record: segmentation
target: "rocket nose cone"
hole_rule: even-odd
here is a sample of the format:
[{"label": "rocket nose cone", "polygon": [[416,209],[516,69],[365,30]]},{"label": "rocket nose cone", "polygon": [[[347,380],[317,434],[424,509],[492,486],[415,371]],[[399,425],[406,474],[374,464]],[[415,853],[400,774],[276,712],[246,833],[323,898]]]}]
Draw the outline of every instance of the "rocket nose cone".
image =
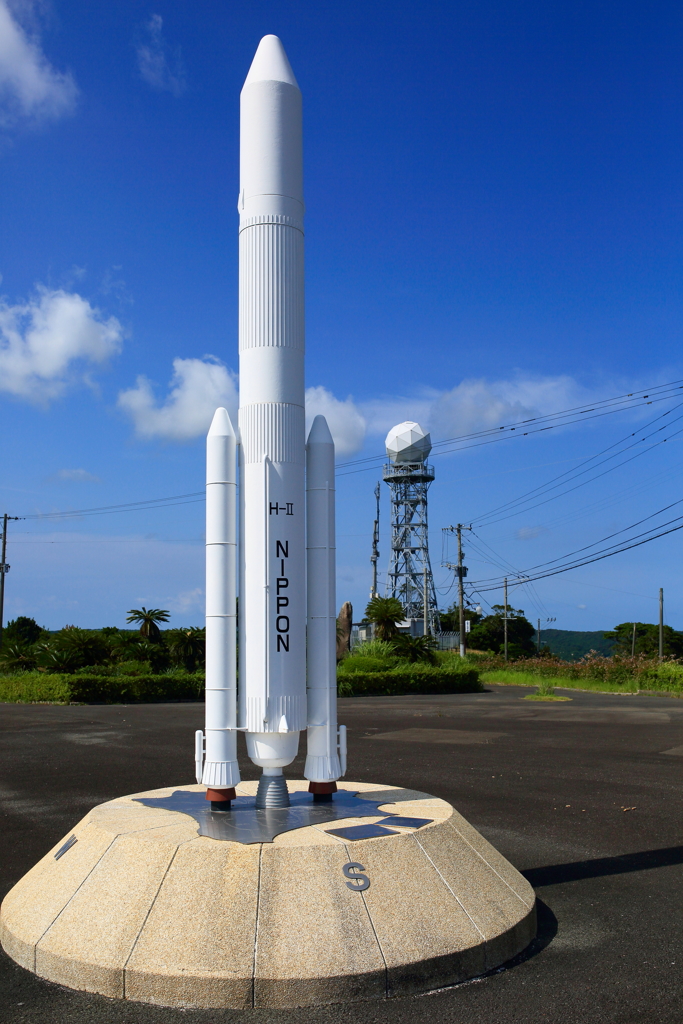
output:
[{"label": "rocket nose cone", "polygon": [[298,84],[296,80],[282,43],[276,35],[266,35],[262,39],[258,47],[247,76],[243,88],[258,81],[281,81],[292,85],[298,89]]},{"label": "rocket nose cone", "polygon": [[334,444],[333,438],[329,429],[326,419],[323,415],[316,415],[313,421],[308,437],[308,444]]},{"label": "rocket nose cone", "polygon": [[235,433],[228,413],[225,408],[221,407],[215,411],[208,434],[208,436],[228,436],[234,437]]}]

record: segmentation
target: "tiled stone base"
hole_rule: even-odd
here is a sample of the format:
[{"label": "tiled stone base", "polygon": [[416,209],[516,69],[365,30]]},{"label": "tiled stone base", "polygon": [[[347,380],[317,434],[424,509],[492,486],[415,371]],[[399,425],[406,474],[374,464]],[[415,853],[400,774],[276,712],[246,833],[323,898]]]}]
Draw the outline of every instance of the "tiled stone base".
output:
[{"label": "tiled stone base", "polygon": [[[426,794],[380,785],[344,782],[342,787],[387,800],[380,808],[404,815],[432,818],[433,823],[417,831],[348,843],[324,831],[362,822],[357,818],[286,832],[271,843],[244,845],[197,836],[197,821],[181,813],[143,806],[128,796],[95,807],[73,830],[78,840],[58,861],[53,858],[63,839],[7,895],[0,910],[0,941],[10,957],[35,974],[68,987],[115,997],[177,1007],[281,1008],[402,995],[462,981],[498,966],[525,948],[536,934],[534,893],[527,881],[447,803]],[[350,860],[362,864],[371,886],[362,892],[349,890],[343,868]],[[253,795],[257,783],[242,783],[237,793]],[[162,796],[184,786],[135,795]],[[289,781],[290,790],[307,788],[307,782]]]}]

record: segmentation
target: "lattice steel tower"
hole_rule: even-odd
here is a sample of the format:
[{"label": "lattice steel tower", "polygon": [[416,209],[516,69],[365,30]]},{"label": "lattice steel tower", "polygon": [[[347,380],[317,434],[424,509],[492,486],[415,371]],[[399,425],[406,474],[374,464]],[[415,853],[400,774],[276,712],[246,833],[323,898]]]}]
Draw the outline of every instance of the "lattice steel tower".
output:
[{"label": "lattice steel tower", "polygon": [[383,467],[383,478],[389,486],[391,494],[391,558],[386,587],[386,596],[397,598],[404,607],[406,620],[410,621],[410,632],[417,635],[428,632],[434,635],[441,631],[435,590],[428,549],[428,516],[427,493],[434,476],[434,468],[425,461],[431,449],[431,437],[416,422],[408,421],[395,426],[387,435],[386,449],[390,462]]}]

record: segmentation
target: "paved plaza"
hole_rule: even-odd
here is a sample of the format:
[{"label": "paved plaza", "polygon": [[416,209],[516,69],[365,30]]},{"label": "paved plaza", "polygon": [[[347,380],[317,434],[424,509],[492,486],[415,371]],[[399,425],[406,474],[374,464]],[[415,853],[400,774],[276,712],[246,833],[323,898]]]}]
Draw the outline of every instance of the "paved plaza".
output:
[{"label": "paved plaza", "polygon": [[[37,1024],[152,1024],[242,1022],[246,1024],[365,1024],[443,1022],[455,1024],[638,1024],[679,1024],[683,1016],[683,848],[681,798],[683,775],[683,701],[663,697],[573,693],[571,703],[524,702],[525,688],[492,687],[485,694],[340,700],[339,719],[349,727],[349,777],[427,791],[448,800],[528,878],[539,896],[539,936],[527,953],[489,976],[425,996],[287,1011],[173,1010],[69,991],[39,980],[0,953],[0,1021]],[[95,804],[127,793],[193,782],[193,731],[203,725],[203,704],[68,707],[0,705],[0,891],[2,895]],[[258,772],[240,752],[247,780]],[[301,777],[302,758],[288,768],[289,777]]]}]

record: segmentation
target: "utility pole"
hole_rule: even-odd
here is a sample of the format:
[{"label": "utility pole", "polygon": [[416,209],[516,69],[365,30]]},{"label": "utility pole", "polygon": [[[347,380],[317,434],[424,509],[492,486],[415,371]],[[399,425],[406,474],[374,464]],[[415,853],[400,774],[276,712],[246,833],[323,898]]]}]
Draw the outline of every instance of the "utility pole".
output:
[{"label": "utility pole", "polygon": [[541,646],[541,635],[540,637],[541,629],[541,621],[539,617],[537,620],[537,647],[538,653],[540,656]]},{"label": "utility pole", "polygon": [[664,607],[663,588],[660,588],[659,593],[659,662],[663,661],[664,653],[664,640],[663,636],[664,614]]},{"label": "utility pole", "polygon": [[371,599],[378,596],[377,585],[377,566],[379,555],[378,545],[379,541],[379,526],[380,504],[380,484],[378,481],[374,492],[376,500],[376,516],[373,525],[372,552],[371,558],[372,568],[372,583],[370,595]]},{"label": "utility pole", "polygon": [[0,646],[1,648],[3,637],[4,611],[4,601],[5,577],[10,568],[6,561],[7,531],[7,525],[9,520],[16,520],[20,517],[12,517],[5,513],[3,516],[2,551],[0,561]]},{"label": "utility pole", "polygon": [[633,622],[632,639],[632,650],[631,655],[633,659],[635,656],[636,634],[636,622]]},{"label": "utility pole", "polygon": [[508,604],[508,585],[507,576],[504,579],[504,657],[507,662],[508,658],[508,618],[507,614]]},{"label": "utility pole", "polygon": [[466,653],[465,636],[464,595],[464,587],[463,580],[468,570],[463,566],[462,529],[471,529],[471,527],[466,527],[461,524],[457,524],[458,561],[457,565],[459,604],[459,628],[460,656],[464,658]]}]

